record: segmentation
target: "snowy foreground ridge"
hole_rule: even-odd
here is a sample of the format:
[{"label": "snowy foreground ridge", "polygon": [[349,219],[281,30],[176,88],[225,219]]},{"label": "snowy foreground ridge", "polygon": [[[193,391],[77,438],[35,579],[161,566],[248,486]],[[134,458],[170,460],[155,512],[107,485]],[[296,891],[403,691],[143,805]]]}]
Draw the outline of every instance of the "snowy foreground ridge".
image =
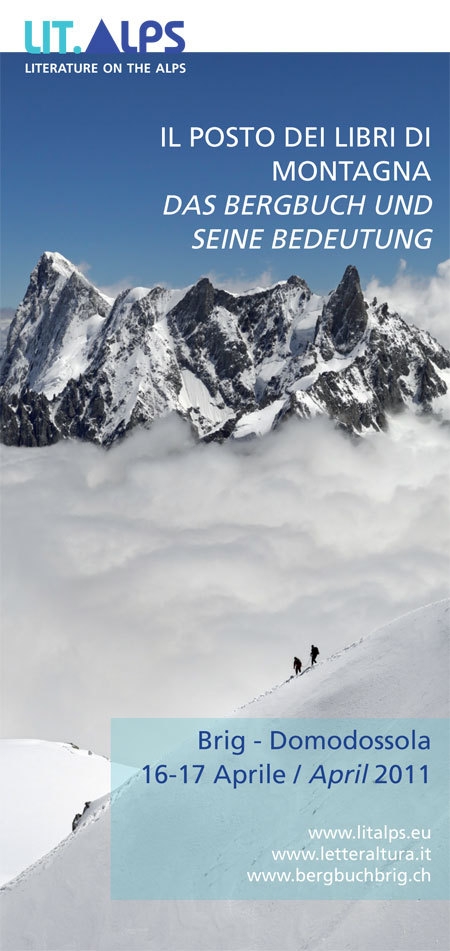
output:
[{"label": "snowy foreground ridge", "polygon": [[[1,899],[3,951],[69,951],[148,951],[366,951],[425,951],[448,948],[448,909],[444,902],[368,901],[161,902],[111,901],[109,895],[109,802],[107,796],[93,804],[78,828],[47,855],[2,889]],[[417,717],[438,718],[448,716],[448,654],[450,601],[441,601],[405,615],[331,657],[257,699],[238,712],[238,716],[267,717]],[[320,824],[320,802],[315,820]]]},{"label": "snowy foreground ridge", "polygon": [[387,428],[390,415],[403,410],[449,419],[450,353],[427,333],[409,324],[383,302],[364,300],[356,267],[348,266],[337,288],[324,298],[312,292],[304,280],[295,275],[267,289],[235,295],[214,287],[207,278],[182,291],[160,287],[127,289],[114,300],[105,297],[77,268],[59,254],[45,251],[31,274],[29,286],[12,323],[0,369],[2,442],[18,446],[44,446],[69,437],[110,445],[135,427],[173,413],[187,420],[199,439],[241,439],[264,435],[292,415],[302,419],[326,415],[346,431],[358,435]]},{"label": "snowy foreground ridge", "polygon": [[111,786],[110,763],[107,758],[79,748],[71,743],[61,743],[30,739],[0,740],[0,772],[2,779],[0,790],[0,816],[4,818],[0,823],[0,885],[13,878],[52,849],[68,835],[74,815],[83,810],[86,801],[94,801],[109,793]]}]

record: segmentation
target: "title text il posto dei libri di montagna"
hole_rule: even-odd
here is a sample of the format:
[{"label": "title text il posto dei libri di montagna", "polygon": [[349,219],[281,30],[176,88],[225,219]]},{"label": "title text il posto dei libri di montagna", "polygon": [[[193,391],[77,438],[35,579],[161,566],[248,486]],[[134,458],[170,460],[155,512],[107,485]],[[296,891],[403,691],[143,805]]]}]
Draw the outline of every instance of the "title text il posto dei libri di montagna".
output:
[{"label": "title text il posto dei libri di montagna", "polygon": [[[413,126],[300,126],[288,125],[280,131],[270,126],[188,127],[183,131],[170,126],[161,126],[161,147],[165,149],[214,150],[262,150],[268,156],[271,149],[278,149],[277,157],[270,156],[267,168],[272,187],[270,192],[222,192],[222,182],[216,193],[201,194],[175,188],[165,195],[162,214],[168,217],[221,217],[220,227],[200,227],[193,231],[191,248],[209,250],[243,249],[254,250],[379,249],[409,249],[428,250],[432,244],[433,228],[429,216],[433,208],[433,198],[426,190],[432,181],[429,159],[432,140],[432,128]],[[339,219],[339,227],[318,227],[320,220],[330,222],[329,217]],[[268,227],[269,219],[285,218],[284,227]],[[342,219],[358,219],[357,227],[342,227]],[[249,218],[258,219],[257,227],[250,227]],[[356,185],[355,191],[345,188],[347,184]],[[230,219],[230,225],[224,226],[224,219]],[[294,190],[293,184],[300,185],[301,190]],[[296,227],[289,226],[294,218]]]}]

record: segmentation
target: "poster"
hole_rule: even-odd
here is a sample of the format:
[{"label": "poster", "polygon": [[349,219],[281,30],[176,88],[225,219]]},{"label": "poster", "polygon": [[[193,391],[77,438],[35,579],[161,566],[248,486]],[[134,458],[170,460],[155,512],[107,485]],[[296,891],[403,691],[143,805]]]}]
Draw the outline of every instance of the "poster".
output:
[{"label": "poster", "polygon": [[448,56],[432,15],[406,35],[403,10],[382,4],[369,31],[353,4],[293,12],[283,3],[269,16],[232,5],[213,13],[202,4],[103,10],[95,4],[42,10],[31,2],[3,12],[2,69],[2,645],[3,671],[1,948],[47,951],[217,951],[423,951],[448,945],[448,668],[449,168]]}]

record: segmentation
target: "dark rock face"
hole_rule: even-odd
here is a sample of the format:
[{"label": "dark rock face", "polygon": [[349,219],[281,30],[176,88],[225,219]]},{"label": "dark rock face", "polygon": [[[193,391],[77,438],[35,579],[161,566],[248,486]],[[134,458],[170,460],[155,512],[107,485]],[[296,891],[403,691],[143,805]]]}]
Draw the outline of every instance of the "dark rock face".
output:
[{"label": "dark rock face", "polygon": [[0,425],[1,439],[6,445],[31,447],[38,446],[47,446],[58,441],[61,437],[57,428],[50,419],[49,404],[45,397],[25,388],[19,396],[13,395],[8,403],[2,396],[0,403]]},{"label": "dark rock face", "polygon": [[427,358],[424,364],[417,369],[417,390],[415,398],[417,403],[422,405],[424,409],[431,410],[433,399],[439,396],[443,396],[447,392],[447,388],[445,382],[438,374],[432,360]]},{"label": "dark rock face", "polygon": [[342,280],[335,291],[331,295],[317,326],[315,342],[319,345],[324,359],[330,359],[336,351],[341,354],[348,354],[362,338],[367,327],[367,312],[368,306],[364,300],[356,267],[348,266]]},{"label": "dark rock face", "polygon": [[203,278],[193,287],[188,291],[182,301],[174,307],[172,315],[172,324],[183,336],[187,336],[195,332],[199,332],[199,325],[205,325],[213,310],[217,293],[208,278]]},{"label": "dark rock face", "polygon": [[236,300],[224,291],[216,291],[207,278],[198,282],[173,309],[168,316],[168,322],[175,344],[175,352],[179,366],[186,369],[199,378],[209,391],[218,390],[222,399],[236,410],[242,405],[252,405],[253,389],[245,385],[243,374],[252,367],[246,343],[237,325],[230,327],[230,323],[221,319],[222,314],[236,315]]},{"label": "dark rock face", "polygon": [[442,415],[440,398],[446,394],[450,354],[432,338],[389,311],[387,303],[365,302],[356,268],[348,266],[336,290],[325,299],[314,295],[303,280],[295,276],[268,289],[237,296],[215,288],[206,277],[184,292],[173,292],[162,287],[129,289],[120,293],[114,302],[104,297],[76,268],[58,254],[44,253],[31,275],[29,287],[12,323],[0,369],[1,389],[1,438],[7,446],[45,446],[67,437],[110,445],[138,425],[148,425],[158,417],[174,412],[189,420],[194,432],[204,440],[250,437],[264,433],[292,415],[305,419],[318,414],[328,415],[345,431],[356,434],[388,428],[389,416],[404,410]]}]

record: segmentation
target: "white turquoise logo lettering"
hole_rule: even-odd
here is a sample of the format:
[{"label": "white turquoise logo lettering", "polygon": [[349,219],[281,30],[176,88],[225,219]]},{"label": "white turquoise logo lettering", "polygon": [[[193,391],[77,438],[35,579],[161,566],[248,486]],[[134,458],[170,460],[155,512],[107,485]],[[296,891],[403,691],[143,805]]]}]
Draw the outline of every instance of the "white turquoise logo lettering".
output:
[{"label": "white turquoise logo lettering", "polygon": [[[169,21],[164,25],[154,20],[146,20],[137,28],[130,28],[129,21],[121,21],[121,46],[117,44],[102,18],[96,28],[84,52],[89,54],[107,54],[133,53],[144,54],[152,51],[153,45],[162,41],[171,41],[170,45],[164,45],[164,53],[181,53],[185,47],[184,38],[177,31],[184,27],[184,21]],[[28,20],[25,24],[25,51],[30,54],[71,53],[79,54],[83,52],[80,45],[71,46],[69,32],[74,28],[74,21],[62,20],[45,20],[38,23]],[[134,46],[132,40],[134,35],[136,41]]]}]

